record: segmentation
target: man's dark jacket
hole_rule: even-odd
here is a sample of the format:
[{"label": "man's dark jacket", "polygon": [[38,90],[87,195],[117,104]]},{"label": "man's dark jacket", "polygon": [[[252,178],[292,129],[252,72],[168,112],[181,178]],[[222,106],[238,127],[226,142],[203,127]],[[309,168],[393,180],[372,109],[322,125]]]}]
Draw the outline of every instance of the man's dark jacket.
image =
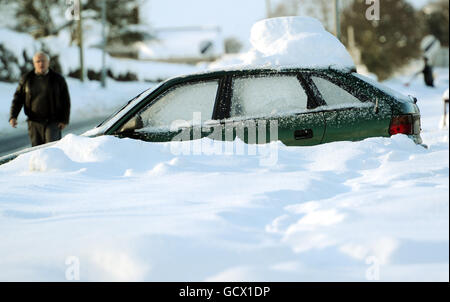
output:
[{"label": "man's dark jacket", "polygon": [[34,70],[31,71],[22,76],[13,98],[10,114],[10,119],[15,118],[19,115],[21,109],[24,107],[24,111],[28,118],[28,120],[40,122],[55,122],[67,124],[69,123],[70,109],[70,98],[66,82],[63,76],[49,68],[48,76],[49,76],[49,86],[50,91],[48,97],[50,112],[49,116],[45,121],[38,117],[31,110],[32,93],[31,89],[33,80],[36,76]]}]

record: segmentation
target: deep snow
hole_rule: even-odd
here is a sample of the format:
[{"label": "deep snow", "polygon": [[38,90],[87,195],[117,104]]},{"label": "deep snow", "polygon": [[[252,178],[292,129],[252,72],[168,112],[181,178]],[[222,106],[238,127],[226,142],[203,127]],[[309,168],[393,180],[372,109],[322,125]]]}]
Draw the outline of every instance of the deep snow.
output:
[{"label": "deep snow", "polygon": [[[386,138],[372,138],[357,142],[337,142],[311,147],[286,147],[277,142],[256,149],[239,141],[232,143],[213,142],[208,139],[182,143],[151,143],[105,136],[92,138],[69,134],[53,146],[27,153],[0,167],[0,281],[60,281],[78,279],[82,281],[328,281],[449,281],[449,130],[439,128],[442,111],[442,94],[448,87],[448,69],[437,71],[437,89],[426,88],[419,77],[408,88],[402,85],[407,77],[397,77],[385,83],[396,90],[417,96],[422,115],[423,140],[428,150],[402,135]],[[107,91],[99,89],[98,83],[81,83],[68,80],[74,95],[74,117],[107,112],[149,86],[145,83],[111,83]],[[257,40],[252,63],[261,64],[259,57],[277,65],[278,53],[298,48],[280,43],[274,53],[267,52],[274,41]],[[11,98],[14,85],[0,83],[0,96]],[[226,151],[230,146],[247,154],[214,154],[218,147]],[[191,145],[191,154],[176,152]],[[264,32],[270,21],[254,32]],[[267,156],[275,160],[263,165]],[[282,37],[280,41],[292,42]],[[332,41],[324,37],[320,41]]]},{"label": "deep snow", "polygon": [[173,143],[151,143],[111,137],[91,138],[69,135],[52,147],[26,154],[0,168],[0,280],[65,280],[75,260],[80,266],[79,280],[214,281],[364,281],[370,280],[393,281],[448,281],[449,197],[448,130],[439,128],[442,107],[441,96],[448,84],[448,70],[440,70],[437,89],[426,88],[418,78],[411,87],[403,87],[401,78],[385,83],[393,88],[417,96],[423,117],[423,140],[430,148],[424,149],[402,135],[391,138],[373,138],[358,142],[338,142],[312,147],[286,147],[275,143],[277,157],[276,165],[264,166],[260,164],[261,155],[209,155],[205,153],[213,143],[207,139],[201,140],[204,153],[197,155],[175,155]]}]

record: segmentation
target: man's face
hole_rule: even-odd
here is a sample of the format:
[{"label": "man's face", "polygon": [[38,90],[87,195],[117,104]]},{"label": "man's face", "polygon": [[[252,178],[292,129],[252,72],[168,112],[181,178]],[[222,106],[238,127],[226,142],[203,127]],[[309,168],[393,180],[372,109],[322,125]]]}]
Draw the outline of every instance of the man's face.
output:
[{"label": "man's face", "polygon": [[49,67],[49,61],[46,57],[45,55],[38,55],[33,58],[33,63],[36,73],[41,74],[46,73]]}]

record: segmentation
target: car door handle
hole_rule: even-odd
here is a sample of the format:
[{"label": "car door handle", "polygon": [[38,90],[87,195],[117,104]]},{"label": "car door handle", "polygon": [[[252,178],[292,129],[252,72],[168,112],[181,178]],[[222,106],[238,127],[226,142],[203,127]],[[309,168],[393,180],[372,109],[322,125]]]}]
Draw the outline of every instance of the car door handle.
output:
[{"label": "car door handle", "polygon": [[309,139],[313,137],[313,133],[312,129],[303,129],[301,130],[297,130],[294,132],[294,136],[296,140]]}]

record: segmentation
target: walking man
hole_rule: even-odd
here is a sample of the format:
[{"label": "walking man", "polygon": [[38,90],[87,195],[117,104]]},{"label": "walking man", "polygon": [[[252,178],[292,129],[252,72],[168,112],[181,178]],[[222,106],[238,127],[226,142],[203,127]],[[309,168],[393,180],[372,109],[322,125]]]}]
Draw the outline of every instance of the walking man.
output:
[{"label": "walking man", "polygon": [[21,79],[14,95],[10,112],[9,124],[16,129],[17,123],[17,118],[23,106],[27,117],[28,131],[32,146],[36,146],[61,139],[61,131],[66,127],[69,122],[70,110],[70,98],[67,85],[63,76],[49,68],[50,59],[46,53],[39,52],[34,55],[33,60],[34,69],[24,75]]}]

